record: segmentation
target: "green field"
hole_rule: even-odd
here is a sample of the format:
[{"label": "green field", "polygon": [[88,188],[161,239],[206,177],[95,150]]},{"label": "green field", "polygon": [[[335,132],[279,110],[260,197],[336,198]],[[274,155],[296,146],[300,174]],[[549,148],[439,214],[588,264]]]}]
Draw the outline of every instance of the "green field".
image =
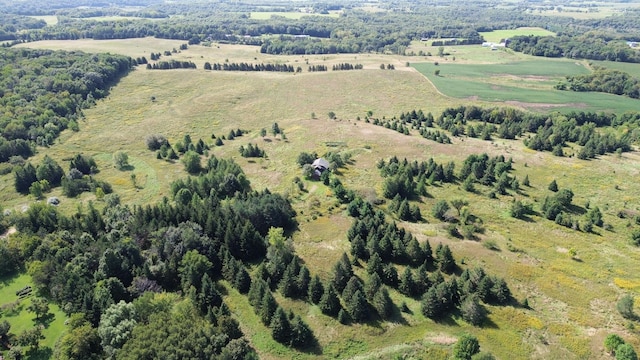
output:
[{"label": "green field", "polygon": [[527,36],[531,35],[538,36],[545,36],[554,35],[556,34],[543,28],[535,27],[521,27],[521,28],[505,30],[496,30],[489,32],[480,32],[484,39],[489,42],[498,43],[502,40],[516,36]]},{"label": "green field", "polygon": [[[563,111],[575,110],[615,112],[637,110],[637,100],[626,97],[602,93],[562,91],[556,90],[552,87],[566,76],[571,76],[590,72],[583,64],[570,61],[538,60],[520,62],[497,64],[455,64],[450,62],[437,65],[433,63],[413,63],[413,67],[424,75],[445,95],[462,99],[475,99],[492,102],[518,103],[522,106],[533,109],[544,110],[552,109]],[[435,71],[439,71],[439,75],[435,75]]]},{"label": "green field", "polygon": [[[36,295],[32,295],[19,301],[13,311],[10,310],[0,311],[0,321],[7,320],[11,325],[10,334],[18,335],[30,328],[39,324],[44,324],[43,334],[46,338],[40,341],[40,346],[37,352],[28,352],[26,359],[46,359],[50,358],[56,343],[65,330],[65,324],[66,316],[60,309],[58,305],[50,303],[49,317],[44,321],[39,322],[35,320],[35,314],[27,310],[31,302],[31,297]],[[28,285],[32,285],[30,277],[25,274],[21,274],[15,276],[0,278],[0,306],[5,306],[18,300],[15,292]]]},{"label": "green field", "polygon": [[[506,104],[542,111],[565,110],[637,110],[637,100],[599,94],[561,92],[551,89],[561,77],[589,72],[582,62],[549,60],[473,46],[447,48],[447,58],[366,54],[302,56],[277,56],[261,54],[252,46],[215,45],[211,47],[193,46],[173,57],[197,62],[199,70],[151,71],[139,67],[120,82],[105,99],[86,111],[78,133],[66,131],[51,149],[39,149],[36,163],[47,153],[65,166],[63,159],[79,152],[94,156],[101,171],[97,177],[110,183],[126,204],[153,203],[168,195],[170,181],[186,176],[182,164],[160,160],[144,146],[144,138],[151,133],[163,134],[174,144],[186,134],[211,144],[211,134],[224,135],[239,127],[249,133],[210,150],[216,157],[232,158],[241,165],[255,190],[266,188],[286,194],[298,213],[299,229],[293,235],[294,249],[313,273],[327,279],[337,258],[350,247],[345,235],[353,221],[321,182],[304,181],[306,191],[296,191],[292,180],[301,174],[295,160],[301,151],[323,153],[336,149],[350,152],[354,161],[341,171],[341,182],[365,197],[380,198],[383,181],[375,165],[379,159],[394,156],[417,160],[456,161],[456,170],[467,155],[484,152],[514,158],[514,176],[521,180],[528,175],[532,184],[520,193],[489,199],[487,187],[475,193],[464,192],[458,184],[432,186],[418,205],[426,219],[418,223],[397,222],[421,240],[449,244],[459,264],[484,267],[490,273],[506,278],[516,300],[528,299],[530,310],[519,306],[489,307],[491,326],[476,329],[455,316],[438,324],[421,315],[419,301],[391,291],[395,304],[406,302],[411,312],[401,314],[399,321],[344,326],[305,302],[277,297],[277,302],[305,317],[322,347],[322,358],[351,358],[382,359],[409,354],[415,358],[448,359],[456,337],[466,332],[477,335],[483,349],[502,359],[607,359],[602,346],[605,335],[616,332],[637,348],[640,344],[638,326],[619,317],[614,305],[623,293],[640,293],[639,251],[628,242],[632,221],[618,217],[619,210],[640,211],[640,152],[606,156],[588,161],[531,151],[519,140],[484,140],[454,137],[452,146],[435,143],[413,133],[410,137],[357,119],[372,110],[374,117],[391,117],[417,108],[438,115],[444,108],[466,104],[493,106]],[[599,228],[592,234],[570,230],[534,214],[528,222],[509,217],[510,201],[520,199],[538,208],[552,179],[575,193],[573,204],[585,211],[586,203],[601,208],[610,230]],[[315,358],[319,355],[294,351],[273,341],[249,305],[246,298],[227,286],[226,300],[262,359]],[[470,212],[482,220],[485,231],[477,242],[449,237],[443,224],[428,214],[438,199],[468,199]],[[116,52],[135,57],[179,46],[183,42],[152,39],[118,41],[33,42],[21,46]],[[288,63],[305,69],[299,74],[222,72],[202,71],[202,63],[232,61]],[[11,174],[0,178],[3,207],[17,210],[33,200],[14,193]],[[307,73],[307,64],[363,63],[364,71]],[[239,156],[239,146],[255,142],[268,153],[266,159],[249,160]],[[127,151],[133,171],[117,171],[110,158],[117,151]],[[260,128],[269,128],[275,121],[286,131],[287,139],[259,135]],[[78,200],[62,198],[64,212],[76,211],[78,203],[96,199],[87,193]],[[490,250],[481,245],[488,240],[494,241],[498,250]],[[396,71],[380,70],[379,64],[394,64]],[[129,181],[132,173],[137,176],[138,189]],[[338,119],[330,120],[326,114],[334,111]],[[578,146],[570,143],[566,151],[573,152]],[[366,269],[355,267],[356,274],[363,275]],[[578,261],[567,254],[574,248]],[[418,42],[412,48],[423,48]]]},{"label": "green field", "polygon": [[337,12],[332,12],[328,14],[309,13],[299,12],[270,12],[266,11],[264,12],[250,12],[250,18],[258,20],[264,20],[269,19],[273,17],[284,17],[290,19],[299,19],[305,16],[320,16],[333,17],[337,18],[340,14]]}]

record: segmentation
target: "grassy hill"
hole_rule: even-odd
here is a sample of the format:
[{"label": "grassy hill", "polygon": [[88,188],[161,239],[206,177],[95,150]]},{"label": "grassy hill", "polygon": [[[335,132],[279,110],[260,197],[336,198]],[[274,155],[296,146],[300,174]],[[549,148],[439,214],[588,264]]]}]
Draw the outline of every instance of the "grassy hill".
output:
[{"label": "grassy hill", "polygon": [[[79,132],[63,132],[57,144],[37,154],[35,161],[47,154],[60,162],[78,152],[94,156],[101,171],[98,177],[110,183],[126,204],[147,204],[169,195],[169,182],[186,175],[181,163],[159,160],[144,145],[146,135],[162,134],[174,143],[186,135],[213,144],[212,133],[219,137],[238,127],[249,132],[209,151],[218,157],[232,157],[241,165],[255,189],[268,188],[288,195],[298,213],[299,231],[293,234],[295,250],[312,272],[326,279],[339,256],[350,248],[345,234],[353,221],[321,182],[304,181],[305,191],[298,191],[292,180],[302,174],[295,160],[301,151],[322,153],[338,150],[351,153],[352,162],[339,172],[344,185],[368,199],[382,199],[382,180],[375,163],[393,156],[421,161],[431,157],[440,163],[454,160],[458,170],[467,155],[485,153],[513,158],[513,175],[520,179],[529,176],[531,187],[522,186],[522,191],[489,199],[490,188],[479,186],[476,193],[465,192],[458,183],[428,186],[429,196],[417,202],[425,219],[417,224],[395,220],[422,241],[449,244],[459,264],[483,267],[489,272],[505,278],[518,301],[527,298],[530,308],[489,306],[489,320],[484,328],[473,327],[455,316],[437,324],[421,315],[419,302],[392,290],[391,297],[397,305],[405,301],[411,312],[400,314],[396,321],[344,326],[309,304],[279,297],[277,302],[304,315],[322,347],[322,354],[296,352],[273,342],[243,296],[228,287],[228,303],[254,346],[263,358],[387,358],[404,353],[420,358],[447,358],[455,338],[465,332],[476,334],[483,349],[503,359],[548,358],[606,358],[602,342],[608,333],[618,333],[637,348],[640,344],[636,323],[621,318],[614,305],[623,294],[639,294],[640,280],[637,269],[640,251],[628,241],[634,220],[617,216],[623,211],[636,214],[640,200],[640,153],[634,152],[604,156],[588,161],[529,150],[520,140],[484,140],[453,137],[453,144],[440,144],[420,137],[415,131],[406,135],[363,121],[369,110],[376,118],[389,118],[416,108],[437,115],[445,108],[463,104],[506,105],[544,111],[576,107],[581,110],[628,109],[631,100],[616,96],[606,103],[604,94],[591,94],[576,101],[572,93],[548,92],[555,78],[588,71],[585,66],[509,54],[523,61],[515,65],[488,63],[495,52],[477,47],[446,48],[457,53],[455,58],[376,55],[277,56],[260,54],[257,47],[217,45],[210,47],[194,46],[171,57],[196,62],[198,70],[147,70],[140,66],[117,85],[108,98],[87,110]],[[553,180],[573,191],[576,217],[591,207],[599,206],[609,227],[587,233],[565,228],[536,214],[523,221],[510,217],[509,210],[513,200],[526,201],[538,212],[543,198],[550,194],[547,185]],[[470,212],[481,220],[485,231],[474,241],[451,238],[440,221],[431,216],[431,209],[438,200],[467,199]],[[182,42],[149,39],[118,41],[80,41],[29,43],[22,46],[116,52],[135,57],[179,47]],[[208,72],[202,69],[205,61],[222,63],[229,62],[285,63],[303,67],[303,73]],[[14,193],[11,174],[0,178],[1,200],[5,208],[19,209],[32,200]],[[307,65],[331,65],[345,62],[363,64],[363,70],[308,73]],[[239,156],[238,148],[251,142],[266,150],[267,159],[248,160]],[[127,152],[133,169],[121,172],[113,167],[112,154],[118,150]],[[70,212],[95,197],[86,193],[79,199],[62,199],[61,207]],[[260,137],[260,128],[270,129],[275,122],[286,132],[286,140],[271,135]],[[440,61],[441,76],[434,76],[434,61]],[[396,70],[380,70],[380,64],[394,64]],[[135,174],[137,188],[131,183],[131,174]],[[427,60],[426,65],[405,66]],[[338,115],[330,120],[329,111]]]}]

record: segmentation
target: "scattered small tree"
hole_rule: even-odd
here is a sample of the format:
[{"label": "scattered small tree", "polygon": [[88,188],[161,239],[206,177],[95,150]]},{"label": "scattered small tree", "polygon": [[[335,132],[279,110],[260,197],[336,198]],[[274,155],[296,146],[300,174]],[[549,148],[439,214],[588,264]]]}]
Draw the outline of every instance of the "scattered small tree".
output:
[{"label": "scattered small tree", "polygon": [[615,355],[615,353],[617,349],[620,345],[624,344],[625,342],[619,335],[615,334],[609,334],[605,339],[604,343],[605,349],[609,354]]},{"label": "scattered small tree", "polygon": [[635,314],[633,309],[634,305],[634,298],[631,294],[626,294],[617,302],[616,307],[618,311],[624,318],[629,319],[635,319]]},{"label": "scattered small tree", "polygon": [[453,354],[455,359],[461,359],[470,360],[473,355],[479,352],[480,348],[479,342],[475,336],[467,334],[463,334],[456,343],[453,348]]},{"label": "scattered small tree", "polygon": [[559,191],[558,190],[558,186],[556,180],[554,179],[548,186],[548,190],[555,192]]},{"label": "scattered small tree", "polygon": [[117,169],[121,171],[125,170],[129,165],[128,160],[128,156],[126,152],[120,151],[118,151],[113,154],[113,161],[116,168]]}]

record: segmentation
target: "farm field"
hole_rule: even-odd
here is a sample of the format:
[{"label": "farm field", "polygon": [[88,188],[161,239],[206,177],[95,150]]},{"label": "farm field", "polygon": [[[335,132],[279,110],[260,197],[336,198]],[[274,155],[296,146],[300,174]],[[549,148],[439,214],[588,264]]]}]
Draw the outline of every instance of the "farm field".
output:
[{"label": "farm field", "polygon": [[637,100],[622,96],[601,93],[587,92],[557,91],[552,87],[566,76],[584,74],[589,72],[584,63],[572,61],[536,60],[509,63],[493,64],[456,64],[449,62],[436,65],[432,63],[415,63],[411,65],[423,74],[445,95],[457,98],[476,99],[492,102],[503,102],[521,105],[530,109],[568,111],[578,109],[583,111],[608,112],[616,111],[623,112],[637,109]]},{"label": "farm field", "polygon": [[479,32],[487,42],[499,43],[501,40],[516,36],[527,36],[531,35],[538,36],[544,36],[555,35],[555,33],[545,29],[537,27],[520,27],[520,28],[508,30],[496,30],[489,32]]},{"label": "farm field", "polygon": [[[447,47],[447,58],[362,54],[350,55],[280,56],[260,54],[257,47],[215,44],[211,47],[193,46],[171,57],[196,62],[198,70],[147,70],[139,66],[111,90],[110,96],[86,111],[79,132],[66,131],[50,149],[41,148],[31,162],[37,163],[46,153],[65,166],[64,159],[80,152],[93,156],[99,165],[99,179],[109,182],[125,204],[150,204],[169,195],[169,182],[187,176],[182,164],[157,159],[143,144],[147,134],[163,134],[174,144],[186,135],[212,143],[211,135],[222,136],[239,127],[248,133],[210,150],[210,154],[239,162],[255,190],[268,189],[288,195],[298,213],[299,229],[293,235],[294,249],[313,273],[327,279],[334,261],[350,248],[346,235],[352,221],[344,206],[336,205],[330,189],[320,182],[304,181],[305,192],[296,189],[292,180],[302,174],[295,161],[300,152],[345,151],[353,160],[339,174],[345,186],[368,198],[381,198],[383,180],[375,164],[392,156],[421,161],[432,157],[438,162],[455,161],[457,170],[467,155],[483,153],[513,158],[513,175],[532,182],[520,192],[490,200],[488,187],[469,194],[458,183],[428,186],[429,195],[418,204],[426,220],[417,223],[397,222],[421,240],[450,245],[458,263],[468,267],[480,266],[506,279],[518,302],[526,298],[530,306],[488,306],[490,327],[476,328],[453,316],[436,323],[422,316],[419,300],[390,291],[395,304],[406,303],[410,312],[397,314],[395,321],[346,326],[320,313],[316,306],[278,296],[278,302],[305,316],[323,348],[322,354],[298,352],[274,342],[243,295],[224,283],[232,314],[242,319],[243,329],[262,358],[389,358],[409,353],[417,358],[446,359],[451,356],[451,345],[463,332],[477,335],[483,349],[502,359],[608,359],[602,346],[605,335],[615,331],[638,349],[639,333],[617,314],[615,304],[622,294],[640,291],[640,276],[637,271],[640,252],[629,244],[630,220],[618,217],[619,210],[640,211],[640,153],[634,152],[604,156],[589,161],[530,150],[519,140],[453,138],[453,144],[440,144],[420,137],[414,130],[408,136],[362,120],[369,110],[375,118],[389,118],[418,108],[437,116],[444,108],[466,104],[489,106],[508,105],[540,111],[568,110],[601,111],[637,110],[637,100],[598,94],[553,91],[553,86],[561,77],[589,72],[584,62],[541,60],[518,54],[489,51],[480,47]],[[588,206],[599,206],[610,229],[597,228],[592,235],[563,227],[536,214],[527,221],[514,219],[509,214],[510,203],[517,198],[538,208],[554,178],[562,188],[572,188],[577,213],[586,212]],[[110,52],[138,57],[178,47],[185,42],[153,39],[138,40],[37,42],[20,46]],[[483,222],[484,231],[475,242],[448,237],[445,226],[429,214],[438,199],[465,198],[470,211]],[[303,67],[303,73],[209,72],[202,70],[204,62],[277,62]],[[0,178],[0,198],[5,208],[20,209],[32,200],[15,195],[11,175]],[[306,67],[313,64],[332,65],[344,62],[364,64],[364,70],[308,73]],[[267,158],[247,159],[239,156],[239,146],[255,143],[266,151]],[[61,208],[68,213],[96,198],[86,193],[78,201],[65,199],[58,191],[51,194],[62,198]],[[120,171],[113,166],[112,156],[115,151],[127,151],[132,170]],[[286,138],[259,135],[260,128],[270,129],[275,121],[286,133]],[[394,64],[396,70],[380,70],[379,64]],[[12,288],[0,284],[0,298]],[[11,287],[30,280],[21,275]],[[355,266],[357,274],[364,275],[366,268]],[[329,119],[328,112],[336,113],[336,119]],[[494,248],[482,245],[492,240]],[[130,181],[135,173],[137,187]]]}]

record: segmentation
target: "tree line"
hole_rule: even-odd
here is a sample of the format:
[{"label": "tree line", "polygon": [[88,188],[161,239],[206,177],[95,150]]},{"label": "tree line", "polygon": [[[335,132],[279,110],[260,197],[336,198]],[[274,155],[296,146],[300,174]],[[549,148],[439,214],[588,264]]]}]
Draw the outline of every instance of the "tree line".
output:
[{"label": "tree line", "polygon": [[594,66],[594,72],[587,74],[572,76],[567,76],[565,80],[554,86],[559,90],[567,90],[581,92],[602,92],[619,95],[624,95],[636,99],[640,97],[640,83],[638,79],[625,72],[619,70],[609,69],[598,66]]},{"label": "tree line", "polygon": [[260,63],[262,64],[240,63],[225,63],[221,64],[217,63],[212,64],[207,61],[204,66],[204,70],[225,71],[257,71],[280,72],[294,72],[294,68],[292,65],[280,64],[268,64]]}]

